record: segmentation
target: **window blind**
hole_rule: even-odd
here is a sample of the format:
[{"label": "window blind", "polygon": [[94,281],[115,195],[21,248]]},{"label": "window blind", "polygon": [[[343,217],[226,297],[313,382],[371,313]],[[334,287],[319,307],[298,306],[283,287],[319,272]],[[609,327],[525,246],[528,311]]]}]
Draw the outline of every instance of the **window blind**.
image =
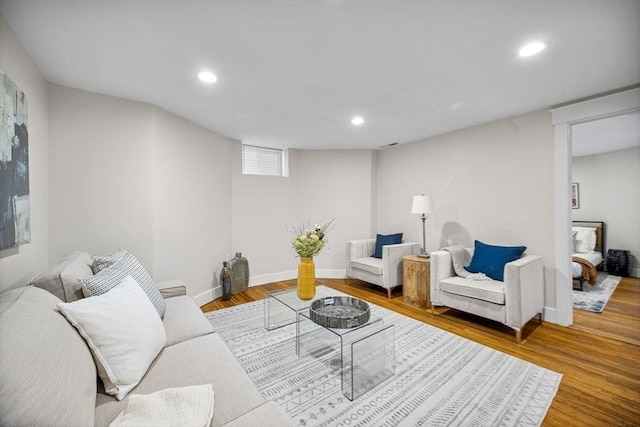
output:
[{"label": "window blind", "polygon": [[243,174],[265,175],[278,176],[284,176],[283,167],[283,150],[252,146],[246,145],[242,145],[242,154]]}]

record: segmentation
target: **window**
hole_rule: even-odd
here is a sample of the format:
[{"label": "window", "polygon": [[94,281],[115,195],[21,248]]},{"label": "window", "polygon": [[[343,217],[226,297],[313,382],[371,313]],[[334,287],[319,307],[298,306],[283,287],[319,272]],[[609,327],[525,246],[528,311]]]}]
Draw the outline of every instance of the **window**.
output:
[{"label": "window", "polygon": [[287,153],[286,150],[243,145],[242,148],[242,158],[243,174],[262,175],[279,176],[288,177]]}]

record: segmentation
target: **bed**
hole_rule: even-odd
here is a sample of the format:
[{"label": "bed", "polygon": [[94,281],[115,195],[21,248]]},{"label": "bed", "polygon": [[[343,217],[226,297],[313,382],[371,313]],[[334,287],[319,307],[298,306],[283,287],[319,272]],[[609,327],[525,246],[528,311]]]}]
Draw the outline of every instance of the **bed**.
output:
[{"label": "bed", "polygon": [[583,290],[584,283],[586,282],[592,285],[596,284],[597,271],[602,270],[604,265],[605,243],[605,223],[601,221],[573,221],[572,226],[573,253],[572,254],[572,276],[574,283],[574,289]]}]

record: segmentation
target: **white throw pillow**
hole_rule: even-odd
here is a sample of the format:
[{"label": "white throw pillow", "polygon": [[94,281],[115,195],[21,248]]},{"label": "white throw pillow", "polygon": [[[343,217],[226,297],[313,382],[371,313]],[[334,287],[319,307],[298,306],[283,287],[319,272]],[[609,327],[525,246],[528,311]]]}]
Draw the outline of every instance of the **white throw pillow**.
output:
[{"label": "white throw pillow", "polygon": [[143,290],[131,276],[127,276],[121,283],[109,291],[101,295],[87,298],[70,303],[58,303],[57,307],[72,325],[76,328],[87,343],[93,355],[100,376],[103,381],[106,392],[121,400],[139,383],[150,365],[165,345],[166,341],[164,326],[152,304]]},{"label": "white throw pillow", "polygon": [[574,244],[574,251],[577,253],[590,253],[595,250],[596,242],[596,229],[592,227],[573,227],[571,232],[575,233],[575,237],[573,238]]}]

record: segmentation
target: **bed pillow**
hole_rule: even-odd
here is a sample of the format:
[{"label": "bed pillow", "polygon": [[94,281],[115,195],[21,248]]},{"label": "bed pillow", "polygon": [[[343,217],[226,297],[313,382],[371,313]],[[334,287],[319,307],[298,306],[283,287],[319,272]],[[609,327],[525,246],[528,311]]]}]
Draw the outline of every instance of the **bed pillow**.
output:
[{"label": "bed pillow", "polygon": [[136,281],[130,276],[126,276],[123,281],[108,292],[101,295],[68,303],[58,303],[57,308],[76,329],[85,340],[93,355],[99,375],[104,384],[106,392],[121,400],[139,383],[153,361],[165,345],[166,339],[164,327],[154,307]]},{"label": "bed pillow", "polygon": [[574,248],[574,252],[579,253],[590,253],[595,250],[596,242],[596,229],[592,227],[572,227],[572,232],[575,233],[575,237],[573,238]]},{"label": "bed pillow", "polygon": [[471,273],[483,273],[492,279],[500,281],[504,281],[504,268],[507,263],[519,259],[526,250],[526,246],[514,246],[510,247],[504,246],[497,246],[486,244],[476,240],[474,244],[474,252],[469,266],[464,268]]},{"label": "bed pillow", "polygon": [[382,247],[386,245],[390,245],[402,243],[403,233],[395,233],[397,234],[385,235],[377,234],[376,237],[375,249],[374,253],[370,256],[381,259],[382,257]]},{"label": "bed pillow", "polygon": [[85,296],[95,296],[103,294],[118,285],[128,274],[134,279],[144,291],[162,319],[166,309],[166,304],[157,286],[149,274],[135,256],[125,250],[121,257],[111,265],[103,269],[93,276],[79,279],[82,284],[82,289]]}]

